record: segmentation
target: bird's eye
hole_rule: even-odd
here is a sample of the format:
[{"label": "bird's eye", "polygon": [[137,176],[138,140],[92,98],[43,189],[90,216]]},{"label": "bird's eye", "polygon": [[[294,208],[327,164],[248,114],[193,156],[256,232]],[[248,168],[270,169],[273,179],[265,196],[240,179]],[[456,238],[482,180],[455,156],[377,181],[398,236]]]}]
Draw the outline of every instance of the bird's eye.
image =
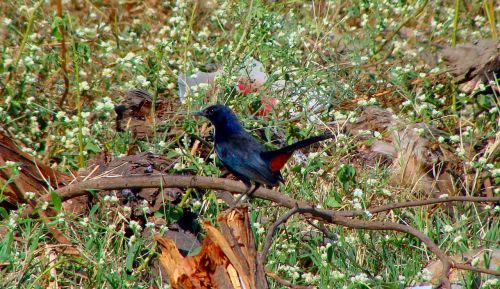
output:
[{"label": "bird's eye", "polygon": [[210,108],[207,110],[207,114],[209,115],[212,115],[214,112],[214,108]]}]

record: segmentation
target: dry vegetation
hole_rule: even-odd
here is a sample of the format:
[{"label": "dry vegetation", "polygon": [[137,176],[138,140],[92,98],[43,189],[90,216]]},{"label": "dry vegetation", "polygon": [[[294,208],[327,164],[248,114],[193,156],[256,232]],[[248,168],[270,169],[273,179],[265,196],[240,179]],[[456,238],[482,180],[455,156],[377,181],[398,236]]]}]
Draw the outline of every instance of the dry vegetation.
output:
[{"label": "dry vegetation", "polygon": [[[169,288],[169,281],[158,262],[160,235],[175,241],[181,253],[198,262],[214,251],[199,246],[221,238],[213,236],[215,221],[232,201],[231,193],[243,192],[244,186],[225,173],[211,146],[211,126],[187,114],[217,101],[232,106],[247,129],[272,148],[329,130],[337,138],[296,154],[283,171],[286,181],[279,188],[258,190],[250,202],[248,216],[253,235],[244,246],[261,253],[248,257],[259,261],[256,271],[268,273],[269,288],[399,288],[420,284],[446,285],[450,281],[464,288],[498,288],[500,259],[500,179],[499,84],[500,58],[498,36],[500,6],[492,1],[286,1],[86,1],[45,1],[14,0],[0,2],[0,288]],[[162,248],[173,244],[160,241]]]}]

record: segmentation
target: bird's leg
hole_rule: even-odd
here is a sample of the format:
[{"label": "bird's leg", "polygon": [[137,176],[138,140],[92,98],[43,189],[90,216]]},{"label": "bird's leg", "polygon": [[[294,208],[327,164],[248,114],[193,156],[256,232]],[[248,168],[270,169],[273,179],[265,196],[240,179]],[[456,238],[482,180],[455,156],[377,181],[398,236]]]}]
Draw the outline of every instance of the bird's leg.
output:
[{"label": "bird's leg", "polygon": [[235,207],[239,206],[244,196],[251,196],[261,185],[261,184],[256,182],[252,189],[252,187],[251,183],[245,183],[246,186],[247,184],[247,190],[238,197],[235,202],[233,207]]}]

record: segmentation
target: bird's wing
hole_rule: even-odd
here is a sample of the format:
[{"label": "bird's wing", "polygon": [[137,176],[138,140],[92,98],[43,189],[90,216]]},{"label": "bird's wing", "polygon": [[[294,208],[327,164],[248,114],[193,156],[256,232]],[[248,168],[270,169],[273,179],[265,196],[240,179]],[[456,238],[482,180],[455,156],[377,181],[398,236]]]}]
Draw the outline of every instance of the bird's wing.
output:
[{"label": "bird's wing", "polygon": [[216,152],[219,157],[227,168],[232,171],[249,179],[263,184],[274,185],[280,180],[279,175],[271,170],[268,162],[261,158],[261,154],[266,148],[250,135],[242,134],[237,134],[215,144]]}]

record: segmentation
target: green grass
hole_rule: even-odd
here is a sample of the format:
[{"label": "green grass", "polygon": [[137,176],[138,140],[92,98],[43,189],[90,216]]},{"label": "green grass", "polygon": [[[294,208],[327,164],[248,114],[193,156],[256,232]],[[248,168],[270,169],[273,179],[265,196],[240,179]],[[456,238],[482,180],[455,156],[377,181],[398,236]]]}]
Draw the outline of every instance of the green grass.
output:
[{"label": "green grass", "polygon": [[[193,74],[207,63],[221,64],[225,71],[217,80],[220,92],[206,100],[206,88],[191,93],[177,112],[185,113],[215,102],[227,103],[240,115],[245,127],[255,132],[262,128],[265,142],[272,146],[270,136],[277,132],[289,142],[327,130],[325,123],[357,115],[363,106],[374,101],[380,106],[392,108],[400,117],[431,124],[446,131],[451,136],[444,140],[471,167],[478,169],[461,185],[468,195],[480,195],[472,180],[482,172],[492,175],[494,184],[499,185],[498,158],[483,162],[481,153],[468,159],[460,154],[462,147],[454,142],[478,145],[498,133],[498,94],[468,95],[459,92],[449,75],[433,76],[446,68],[427,67],[419,57],[424,52],[435,52],[434,43],[463,43],[491,36],[491,20],[482,9],[487,1],[473,1],[466,12],[455,15],[455,1],[434,1],[406,25],[416,36],[407,38],[396,35],[379,53],[375,53],[387,36],[423,5],[424,1],[331,1],[324,5],[313,2],[291,1],[243,1],[213,2],[197,1],[130,2],[110,7],[98,1],[63,1],[63,19],[56,16],[55,7],[44,1],[14,1],[0,2],[0,80],[3,92],[0,98],[0,122],[27,151],[64,172],[80,170],[98,152],[107,151],[115,157],[124,155],[133,140],[128,132],[115,132],[113,106],[123,98],[120,93],[134,87],[144,87],[156,97],[177,103],[177,77],[179,73]],[[83,215],[61,214],[52,221],[83,252],[79,258],[56,254],[52,261],[49,253],[57,244],[39,219],[20,217],[22,208],[1,217],[0,229],[0,288],[46,288],[49,282],[56,282],[62,288],[168,288],[156,267],[150,267],[153,239],[140,233],[151,228],[135,228],[126,207],[111,200],[99,199],[89,212]],[[316,285],[320,288],[401,288],[425,279],[424,265],[435,258],[416,238],[391,232],[375,232],[327,226],[332,236],[325,236],[302,218],[293,217],[276,236],[269,257],[269,268],[294,283]],[[282,192],[325,208],[349,209],[418,198],[409,188],[392,186],[389,180],[391,172],[381,164],[360,166],[355,157],[360,145],[348,135],[334,146],[325,143],[321,152],[304,163],[291,162],[283,171],[287,181],[279,187]],[[499,206],[487,210],[468,204],[456,204],[453,218],[442,208],[430,215],[422,208],[399,210],[377,219],[408,223],[427,234],[451,255],[479,247],[498,248],[499,226]],[[166,123],[167,128],[180,127],[185,133],[174,138],[159,130],[150,141],[135,141],[140,151],[150,151],[180,158],[172,169],[172,174],[189,171],[204,175],[219,175],[218,161],[208,156],[191,156],[189,134],[200,134],[201,120],[179,118]],[[270,76],[265,91],[278,79],[286,80],[286,90],[272,94],[280,101],[267,118],[256,117],[256,108],[265,92],[241,95],[235,89],[237,73],[249,56],[261,61]],[[253,200],[251,213],[258,246],[262,246],[266,228],[284,211],[259,200]],[[205,219],[213,221],[224,207],[210,191],[198,200],[196,190],[185,204]],[[59,59],[59,36],[57,26],[65,26],[68,64],[69,94],[63,107],[57,106],[65,88]],[[158,216],[171,224],[179,217],[180,209],[168,205]],[[156,232],[165,231],[165,227],[150,224]],[[475,276],[467,274],[465,282],[470,284]],[[271,280],[272,288],[283,288]],[[372,95],[389,91],[378,98]],[[394,48],[387,60],[382,58]],[[380,61],[379,65],[361,66]],[[356,188],[359,197],[352,197]]]}]

